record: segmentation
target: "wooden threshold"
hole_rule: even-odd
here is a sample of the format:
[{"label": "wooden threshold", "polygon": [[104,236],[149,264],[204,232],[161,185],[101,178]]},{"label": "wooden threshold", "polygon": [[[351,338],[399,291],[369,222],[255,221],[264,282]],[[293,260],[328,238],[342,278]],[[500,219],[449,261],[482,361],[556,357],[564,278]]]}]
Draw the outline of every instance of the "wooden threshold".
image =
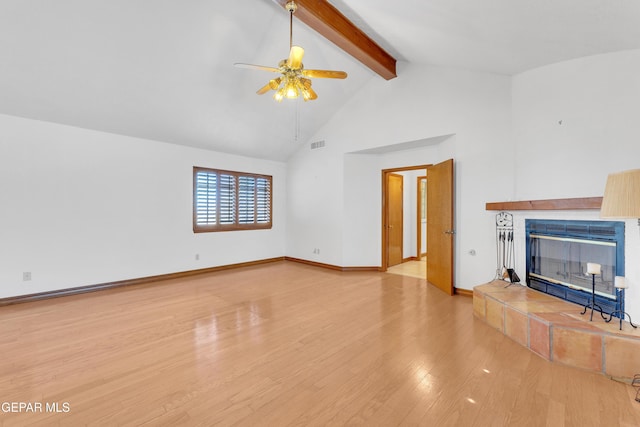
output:
[{"label": "wooden threshold", "polygon": [[[358,27],[326,0],[296,0],[297,10],[294,15],[298,19],[369,68],[387,80],[397,77],[396,70],[396,60]],[[284,8],[289,0],[273,0]]]},{"label": "wooden threshold", "polygon": [[590,209],[599,210],[602,203],[602,197],[588,197],[584,198],[568,198],[558,199],[536,200],[497,202],[486,203],[486,210],[502,211],[515,210],[584,210]]}]

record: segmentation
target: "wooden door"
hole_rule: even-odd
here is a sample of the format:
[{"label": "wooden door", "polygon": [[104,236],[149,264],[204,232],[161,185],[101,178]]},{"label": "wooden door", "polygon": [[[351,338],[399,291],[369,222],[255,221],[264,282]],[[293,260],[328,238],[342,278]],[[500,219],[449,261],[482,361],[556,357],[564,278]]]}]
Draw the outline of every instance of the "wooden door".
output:
[{"label": "wooden door", "polygon": [[387,266],[390,267],[402,263],[403,257],[403,176],[398,174],[388,173],[387,207],[388,211],[387,224],[387,242],[388,246],[387,257]]},{"label": "wooden door", "polygon": [[453,281],[454,277],[454,222],[454,187],[453,160],[451,159],[439,164],[427,167],[427,278],[429,282],[450,295],[454,293]]}]

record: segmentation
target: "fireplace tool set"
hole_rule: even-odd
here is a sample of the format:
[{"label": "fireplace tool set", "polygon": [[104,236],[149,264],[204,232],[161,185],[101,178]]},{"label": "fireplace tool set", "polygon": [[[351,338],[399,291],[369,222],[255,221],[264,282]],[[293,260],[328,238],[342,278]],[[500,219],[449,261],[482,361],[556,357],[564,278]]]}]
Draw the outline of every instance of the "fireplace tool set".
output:
[{"label": "fireplace tool set", "polygon": [[496,235],[497,261],[496,278],[510,282],[507,287],[515,283],[519,283],[520,279],[514,269],[514,244],[513,215],[507,212],[499,212],[496,216]]}]

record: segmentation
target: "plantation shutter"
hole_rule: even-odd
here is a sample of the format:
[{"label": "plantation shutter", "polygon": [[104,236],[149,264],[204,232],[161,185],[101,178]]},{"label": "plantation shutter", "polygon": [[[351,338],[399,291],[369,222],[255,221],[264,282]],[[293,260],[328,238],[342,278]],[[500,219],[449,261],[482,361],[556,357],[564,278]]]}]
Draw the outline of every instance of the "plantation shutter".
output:
[{"label": "plantation shutter", "polygon": [[242,224],[255,223],[255,200],[256,188],[255,183],[256,179],[253,177],[245,176],[241,176],[238,178],[239,184],[238,199],[239,203],[238,216],[238,223]]},{"label": "plantation shutter", "polygon": [[227,174],[221,174],[219,188],[220,224],[222,225],[235,224],[236,214],[236,181],[235,176]]},{"label": "plantation shutter", "polygon": [[264,178],[257,178],[256,183],[256,222],[260,224],[271,223],[271,181]]},{"label": "plantation shutter", "polygon": [[272,177],[264,175],[259,175],[194,167],[194,232],[219,231],[271,228],[272,199],[271,194]]},{"label": "plantation shutter", "polygon": [[217,206],[217,174],[213,173],[209,173],[202,171],[196,172],[196,224],[202,226],[216,224],[217,218],[217,214],[216,210]]}]

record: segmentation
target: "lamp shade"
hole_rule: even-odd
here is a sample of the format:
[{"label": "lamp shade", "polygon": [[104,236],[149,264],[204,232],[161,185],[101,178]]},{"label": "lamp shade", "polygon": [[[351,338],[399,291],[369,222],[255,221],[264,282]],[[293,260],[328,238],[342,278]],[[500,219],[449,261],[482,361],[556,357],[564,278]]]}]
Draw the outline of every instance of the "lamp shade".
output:
[{"label": "lamp shade", "polygon": [[603,218],[640,218],[640,169],[635,169],[616,173],[609,174],[602,203],[600,216]]}]

